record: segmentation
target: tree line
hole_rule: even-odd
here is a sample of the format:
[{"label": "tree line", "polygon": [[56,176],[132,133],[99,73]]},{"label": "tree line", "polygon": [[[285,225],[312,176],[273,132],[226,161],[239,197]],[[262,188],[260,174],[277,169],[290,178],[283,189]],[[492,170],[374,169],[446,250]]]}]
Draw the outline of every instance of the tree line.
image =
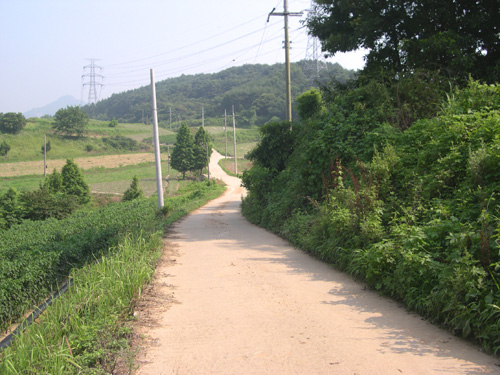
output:
[{"label": "tree line", "polygon": [[[239,124],[244,127],[263,124],[272,119],[285,119],[285,97],[284,64],[269,65],[249,64],[244,66],[230,68],[217,73],[209,74],[186,75],[161,81],[156,83],[158,118],[160,126],[167,127],[171,119],[178,127],[182,123],[200,119],[202,106],[206,109],[206,119],[221,119],[225,109],[230,110],[233,104],[239,115]],[[101,101],[92,106],[82,107],[93,118],[109,121],[114,117],[121,122],[145,122],[150,111],[150,90],[147,86],[113,95],[109,98]],[[342,83],[353,77],[354,71],[343,69],[339,64],[324,63],[318,75],[311,73],[309,68],[314,63],[310,61],[302,61],[291,65],[292,83],[292,95],[296,97],[308,89],[334,77]]]}]

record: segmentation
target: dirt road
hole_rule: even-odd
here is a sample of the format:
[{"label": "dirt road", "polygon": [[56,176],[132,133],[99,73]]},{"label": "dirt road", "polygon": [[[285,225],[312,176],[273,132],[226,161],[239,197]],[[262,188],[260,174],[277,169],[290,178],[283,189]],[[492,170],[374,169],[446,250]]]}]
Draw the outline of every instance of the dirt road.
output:
[{"label": "dirt road", "polygon": [[344,274],[290,246],[281,239],[248,223],[240,214],[239,205],[243,192],[238,179],[225,176],[216,164],[212,163],[212,174],[225,180],[229,187],[225,195],[198,210],[176,225],[166,247],[166,253],[158,268],[151,289],[144,295],[138,310],[137,332],[145,338],[137,358],[138,374],[371,374],[500,374],[499,360],[483,354],[474,347],[429,324],[416,315],[408,313],[397,304],[374,293]]}]

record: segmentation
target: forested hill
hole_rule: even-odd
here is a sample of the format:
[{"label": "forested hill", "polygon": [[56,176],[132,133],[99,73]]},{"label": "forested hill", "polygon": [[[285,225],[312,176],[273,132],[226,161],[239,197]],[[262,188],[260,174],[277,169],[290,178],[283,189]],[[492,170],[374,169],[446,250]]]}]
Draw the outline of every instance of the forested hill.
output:
[{"label": "forested hill", "polygon": [[[190,123],[201,118],[202,106],[205,112],[205,119],[222,118],[225,109],[230,115],[233,104],[238,118],[238,126],[262,125],[274,117],[285,120],[285,64],[264,65],[260,64],[249,65],[230,68],[217,73],[209,74],[186,75],[161,81],[156,83],[158,117],[160,125],[166,126],[170,120],[170,109],[172,113],[172,123],[183,121]],[[109,120],[115,118],[121,122],[138,122],[145,121],[151,110],[151,93],[149,85],[140,88],[117,94],[99,102],[94,106],[85,106],[84,110],[96,119]],[[343,69],[339,64],[323,63],[316,79],[308,78],[314,76],[313,61],[302,61],[291,64],[292,90],[292,99],[314,86],[335,79],[341,82],[353,77],[355,71]]]}]

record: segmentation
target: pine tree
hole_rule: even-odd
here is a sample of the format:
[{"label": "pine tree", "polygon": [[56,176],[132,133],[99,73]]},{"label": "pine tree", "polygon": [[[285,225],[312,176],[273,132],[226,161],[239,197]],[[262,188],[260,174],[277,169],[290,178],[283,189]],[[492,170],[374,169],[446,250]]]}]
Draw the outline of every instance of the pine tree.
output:
[{"label": "pine tree", "polygon": [[125,191],[122,201],[128,201],[140,198],[144,196],[142,189],[139,188],[139,180],[137,176],[134,176],[131,184],[129,188]]},{"label": "pine tree", "polygon": [[200,175],[202,174],[202,170],[207,164],[207,146],[208,148],[208,156],[209,158],[212,152],[210,141],[210,137],[204,128],[205,127],[200,127],[195,135],[194,146],[194,156],[193,171],[195,170],[199,171]]},{"label": "pine tree", "polygon": [[187,124],[184,123],[180,128],[176,138],[176,144],[172,152],[171,159],[171,166],[175,169],[183,174],[183,179],[185,179],[185,175],[187,171],[193,170],[194,156],[194,141]]},{"label": "pine tree", "polygon": [[78,166],[70,159],[68,159],[65,166],[63,167],[61,172],[62,180],[62,186],[65,193],[69,195],[73,195],[77,197],[80,204],[84,204],[90,202],[91,199],[89,186],[87,184],[84,180],[81,172]]}]

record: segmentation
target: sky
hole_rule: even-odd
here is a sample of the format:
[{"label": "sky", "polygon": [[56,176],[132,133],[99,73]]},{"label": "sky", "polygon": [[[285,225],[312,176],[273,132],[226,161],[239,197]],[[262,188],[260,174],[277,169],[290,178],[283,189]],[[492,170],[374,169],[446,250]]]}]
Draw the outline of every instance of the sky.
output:
[{"label": "sky", "polygon": [[[280,16],[267,17],[274,7],[276,12],[284,12],[282,0],[99,0],[0,0],[0,112],[23,112],[52,103],[62,96],[69,95],[85,102],[89,99],[90,66],[94,64],[98,99],[104,99],[114,94],[150,84],[150,69],[154,69],[156,82],[184,74],[215,73],[230,67],[246,64],[271,64],[284,62],[284,19]],[[305,12],[302,17],[289,17],[289,31],[291,43],[290,58],[292,62],[301,60],[312,54],[312,42],[303,23],[312,0],[288,0],[289,12]],[[329,57],[326,61],[337,62],[347,69],[360,69],[364,66],[363,50]]]}]

